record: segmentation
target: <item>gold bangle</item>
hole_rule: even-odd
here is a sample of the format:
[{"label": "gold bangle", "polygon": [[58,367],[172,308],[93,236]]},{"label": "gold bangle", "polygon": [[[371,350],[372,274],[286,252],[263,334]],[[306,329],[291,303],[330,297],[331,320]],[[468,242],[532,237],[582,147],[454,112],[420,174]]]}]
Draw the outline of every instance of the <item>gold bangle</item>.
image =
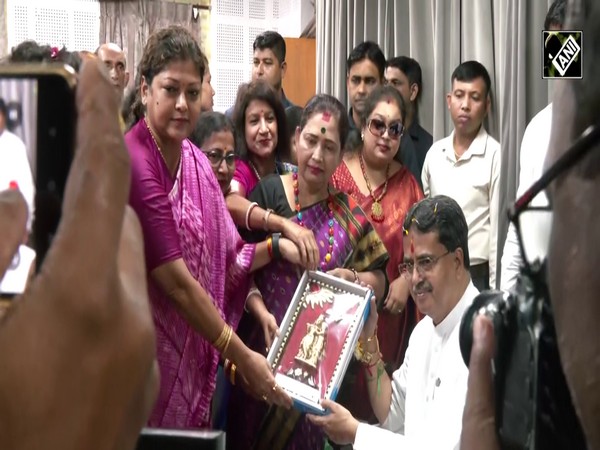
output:
[{"label": "gold bangle", "polygon": [[232,363],[231,365],[230,374],[230,381],[232,385],[235,385],[235,381],[236,365]]},{"label": "gold bangle", "polygon": [[216,349],[221,353],[225,353],[229,345],[233,331],[231,327],[227,324],[225,324],[222,331],[220,335],[217,339],[213,344]]},{"label": "gold bangle", "polygon": [[225,354],[227,351],[230,344],[233,333],[233,331],[232,327],[228,326],[228,332],[224,347],[222,351],[222,354]]}]

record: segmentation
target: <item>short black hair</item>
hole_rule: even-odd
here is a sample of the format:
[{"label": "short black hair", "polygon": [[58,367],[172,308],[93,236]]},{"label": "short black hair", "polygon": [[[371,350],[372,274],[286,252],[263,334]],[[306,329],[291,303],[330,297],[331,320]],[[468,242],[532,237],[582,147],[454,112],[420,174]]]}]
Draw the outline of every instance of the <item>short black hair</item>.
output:
[{"label": "short black hair", "polygon": [[270,49],[278,60],[280,64],[285,62],[286,56],[286,46],[285,41],[282,36],[278,33],[274,31],[265,31],[257,36],[254,41],[253,46],[253,52],[259,49],[259,50]]},{"label": "short black hair", "polygon": [[455,200],[445,195],[437,195],[437,196],[426,198],[413,205],[407,214],[404,221],[403,230],[406,234],[414,226],[419,232],[424,233],[437,232],[439,241],[448,251],[452,252],[461,247],[464,256],[463,263],[465,268],[469,270],[470,262],[468,244],[468,226],[463,212],[461,208]]},{"label": "short black hair", "polygon": [[473,60],[469,61],[466,61],[460,64],[453,72],[451,78],[452,83],[456,80],[463,82],[470,82],[478,78],[482,78],[486,87],[486,96],[491,94],[491,80],[487,69],[480,62]]},{"label": "short black hair", "polygon": [[553,25],[558,27],[562,29],[564,24],[566,13],[567,0],[555,0],[551,5],[547,13],[544,24],[544,30],[549,30]]},{"label": "short black hair", "polygon": [[237,148],[236,135],[235,129],[232,120],[220,112],[203,112],[200,116],[192,133],[189,138],[191,142],[199,148],[202,148],[205,142],[215,133],[226,131],[231,132],[234,140],[234,149]]},{"label": "short black hair", "polygon": [[298,127],[300,124],[303,112],[303,108],[297,105],[293,105],[285,109],[286,120],[287,122],[288,140],[290,140],[295,133],[296,127]]},{"label": "short black hair", "polygon": [[64,45],[61,49],[47,45],[41,45],[32,40],[26,40],[12,48],[9,60],[12,63],[54,62],[60,62],[71,66],[77,72],[79,72],[82,62],[81,58],[78,52],[69,52]]},{"label": "short black hair", "polygon": [[410,84],[417,84],[418,88],[418,93],[414,102],[416,103],[420,99],[422,91],[422,72],[420,64],[415,59],[405,56],[398,56],[387,61],[386,68],[389,67],[395,68],[403,72]]},{"label": "short black hair", "polygon": [[349,73],[353,65],[365,59],[367,59],[374,63],[377,68],[380,75],[380,79],[383,79],[384,75],[386,60],[382,51],[378,45],[371,41],[366,41],[357,45],[351,52],[347,60],[347,73]]}]

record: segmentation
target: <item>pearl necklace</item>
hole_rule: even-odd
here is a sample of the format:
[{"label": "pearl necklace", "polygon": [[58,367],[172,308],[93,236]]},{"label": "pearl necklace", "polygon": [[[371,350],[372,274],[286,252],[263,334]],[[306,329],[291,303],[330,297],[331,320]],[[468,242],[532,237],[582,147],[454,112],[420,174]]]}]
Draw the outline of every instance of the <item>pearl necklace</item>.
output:
[{"label": "pearl necklace", "polygon": [[261,177],[257,169],[253,163],[252,161],[248,160],[249,165],[251,168],[256,177],[259,182],[261,181]]},{"label": "pearl necklace", "polygon": [[[334,233],[334,222],[333,199],[328,187],[328,194],[329,196],[327,201],[328,207],[328,214],[329,218],[328,223],[329,228],[328,233],[329,236],[328,241],[328,250],[323,260],[320,265],[320,270],[325,271],[327,264],[331,261],[335,242]],[[293,187],[295,206],[297,220],[300,226],[304,227],[303,217],[299,200],[299,188],[297,168],[295,168],[292,173],[293,181]]]}]

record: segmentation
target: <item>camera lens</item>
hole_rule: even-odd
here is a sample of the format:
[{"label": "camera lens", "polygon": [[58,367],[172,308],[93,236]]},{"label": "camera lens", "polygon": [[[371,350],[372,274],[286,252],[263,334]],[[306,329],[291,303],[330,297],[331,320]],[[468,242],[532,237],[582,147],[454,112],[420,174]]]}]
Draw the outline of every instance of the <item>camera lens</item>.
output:
[{"label": "camera lens", "polygon": [[497,347],[502,341],[507,323],[510,306],[514,301],[511,295],[501,291],[493,290],[483,292],[476,296],[471,305],[464,314],[461,323],[459,333],[459,338],[462,357],[468,368],[473,340],[473,325],[475,318],[479,315],[485,315],[492,321]]}]

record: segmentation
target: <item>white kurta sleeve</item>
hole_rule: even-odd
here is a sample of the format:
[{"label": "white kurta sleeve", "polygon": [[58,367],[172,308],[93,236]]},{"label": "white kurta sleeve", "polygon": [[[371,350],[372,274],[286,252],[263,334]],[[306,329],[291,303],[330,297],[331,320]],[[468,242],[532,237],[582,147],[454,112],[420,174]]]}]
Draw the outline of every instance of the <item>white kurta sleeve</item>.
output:
[{"label": "white kurta sleeve", "polygon": [[430,160],[429,156],[430,152],[429,151],[426,155],[423,166],[421,176],[424,196],[425,198],[430,197],[431,193],[430,183],[429,164],[429,160]]}]

